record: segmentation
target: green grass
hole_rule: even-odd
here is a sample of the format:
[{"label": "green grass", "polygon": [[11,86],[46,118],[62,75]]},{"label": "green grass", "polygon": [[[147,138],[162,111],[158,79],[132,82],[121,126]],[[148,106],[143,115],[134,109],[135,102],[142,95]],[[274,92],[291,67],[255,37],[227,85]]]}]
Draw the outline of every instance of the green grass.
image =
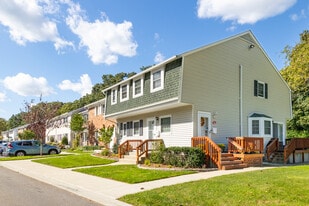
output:
[{"label": "green grass", "polygon": [[172,177],[182,175],[195,173],[192,171],[183,171],[161,170],[154,170],[142,169],[138,168],[136,165],[118,165],[116,166],[106,166],[90,168],[85,168],[73,170],[75,171],[92,175],[104,178],[107,178],[119,181],[133,184],[143,182],[155,180]]},{"label": "green grass", "polygon": [[209,179],[160,188],[135,194],[125,196],[120,198],[119,200],[135,205],[187,205],[191,206],[200,205],[215,205],[222,206],[227,205],[231,206],[236,205],[261,205],[300,206],[309,205],[309,165],[304,166],[293,166],[242,173],[217,177]]},{"label": "green grass", "polygon": [[44,155],[40,156],[42,155],[25,156],[16,156],[6,157],[0,158],[0,161],[8,161],[21,160],[36,159],[46,158],[53,157],[63,156],[67,156],[67,154],[56,154],[54,155]]},{"label": "green grass", "polygon": [[102,165],[109,164],[115,162],[114,160],[101,158],[92,156],[89,154],[80,154],[76,155],[72,155],[64,156],[56,158],[48,158],[44,159],[34,160],[32,161],[44,164],[61,168],[72,168],[76,167],[89,166]]}]

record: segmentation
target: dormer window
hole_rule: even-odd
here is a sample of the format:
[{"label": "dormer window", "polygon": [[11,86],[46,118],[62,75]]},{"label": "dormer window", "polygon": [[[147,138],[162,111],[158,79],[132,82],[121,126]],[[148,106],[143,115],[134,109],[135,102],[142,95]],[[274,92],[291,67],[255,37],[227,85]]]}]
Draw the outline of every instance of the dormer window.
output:
[{"label": "dormer window", "polygon": [[151,92],[155,92],[164,88],[164,69],[162,68],[163,69],[156,70],[151,72]]},{"label": "dormer window", "polygon": [[126,85],[121,85],[120,90],[120,99],[121,103],[123,101],[125,101],[129,99],[129,88],[128,84],[124,84]]},{"label": "dormer window", "polygon": [[117,89],[112,89],[111,94],[111,103],[112,105],[117,104]]}]

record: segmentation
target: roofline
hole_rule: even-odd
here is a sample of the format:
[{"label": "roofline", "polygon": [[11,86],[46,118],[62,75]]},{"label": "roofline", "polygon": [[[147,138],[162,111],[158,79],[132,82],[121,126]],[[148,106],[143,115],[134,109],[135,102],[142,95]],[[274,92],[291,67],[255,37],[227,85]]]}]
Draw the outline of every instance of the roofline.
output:
[{"label": "roofline", "polygon": [[96,101],[84,106],[84,107],[88,108],[93,106],[94,105],[101,103],[101,102],[105,104],[105,98],[103,98],[101,99]]}]

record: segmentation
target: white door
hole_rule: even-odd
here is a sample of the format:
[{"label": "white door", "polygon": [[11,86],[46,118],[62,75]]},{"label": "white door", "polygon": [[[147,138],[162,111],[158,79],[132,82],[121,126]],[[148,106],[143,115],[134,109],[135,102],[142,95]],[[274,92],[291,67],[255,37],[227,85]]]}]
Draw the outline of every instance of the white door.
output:
[{"label": "white door", "polygon": [[154,137],[155,127],[155,118],[151,118],[147,119],[148,134],[148,139],[152,139]]},{"label": "white door", "polygon": [[211,113],[207,112],[198,112],[198,130],[198,136],[206,136],[211,138]]}]

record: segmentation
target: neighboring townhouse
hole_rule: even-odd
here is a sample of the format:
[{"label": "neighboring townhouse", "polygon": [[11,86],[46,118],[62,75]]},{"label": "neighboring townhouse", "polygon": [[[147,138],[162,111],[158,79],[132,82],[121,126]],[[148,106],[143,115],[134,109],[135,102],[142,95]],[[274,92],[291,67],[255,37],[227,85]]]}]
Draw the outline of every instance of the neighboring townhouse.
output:
[{"label": "neighboring townhouse", "polygon": [[[79,109],[69,112],[60,115],[55,117],[49,121],[48,122],[46,129],[46,137],[45,142],[50,142],[52,138],[53,138],[55,142],[61,142],[63,137],[67,137],[70,146],[74,137],[74,133],[71,131],[70,126],[71,119],[73,114],[77,113],[81,113],[84,117],[85,113],[84,115],[85,108],[79,108]],[[84,140],[84,133],[82,136]]]},{"label": "neighboring townhouse", "polygon": [[291,91],[286,83],[251,31],[248,31],[240,34],[182,54],[176,55],[129,78],[104,90],[106,99],[105,118],[117,121],[117,136],[120,143],[132,139],[144,139],[162,138],[166,146],[190,146],[192,136],[207,136],[217,143],[227,143],[226,137],[240,136],[264,138],[264,146],[273,137],[278,137],[280,141],[285,142],[286,132],[286,121],[292,117],[291,102]]},{"label": "neighboring townhouse", "polygon": [[[93,123],[93,124],[95,128],[95,137],[97,141],[98,139],[99,134],[98,132],[103,126],[104,124],[106,127],[110,126],[114,126],[115,124],[116,123],[112,120],[106,120],[104,115],[105,107],[105,99],[100,99],[102,100],[99,100],[90,104],[86,105],[85,108],[87,108],[88,114],[88,124]],[[112,146],[112,145],[117,142],[112,141],[110,146]]]},{"label": "neighboring townhouse", "polygon": [[23,132],[23,131],[27,129],[28,124],[27,124],[25,125],[24,125],[14,128],[11,129],[6,131],[3,131],[1,134],[3,138],[3,140],[10,141],[14,141],[19,139],[18,134]]}]

